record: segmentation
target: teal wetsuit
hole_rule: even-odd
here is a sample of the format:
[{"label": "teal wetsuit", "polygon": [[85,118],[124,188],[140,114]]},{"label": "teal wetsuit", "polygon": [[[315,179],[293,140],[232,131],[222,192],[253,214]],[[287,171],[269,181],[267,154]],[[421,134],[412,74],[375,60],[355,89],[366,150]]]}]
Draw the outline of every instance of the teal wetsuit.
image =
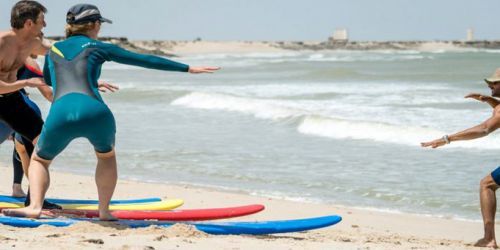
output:
[{"label": "teal wetsuit", "polygon": [[54,100],[37,144],[37,155],[44,159],[51,160],[57,155],[74,139],[80,137],[87,138],[94,147],[97,152],[103,153],[110,152],[114,147],[116,127],[114,118],[110,110],[104,103],[99,93],[97,81],[100,75],[102,63],[110,61],[153,69],[184,72],[188,71],[190,66],[155,56],[138,54],[123,49],[115,45],[101,42],[82,35],[76,35],[55,44],[46,56],[44,68],[44,77],[46,82],[54,88]]}]

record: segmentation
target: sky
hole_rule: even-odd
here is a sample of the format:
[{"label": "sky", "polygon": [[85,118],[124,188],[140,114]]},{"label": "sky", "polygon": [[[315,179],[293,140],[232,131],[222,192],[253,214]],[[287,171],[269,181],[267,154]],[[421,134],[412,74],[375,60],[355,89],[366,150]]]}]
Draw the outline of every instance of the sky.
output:
[{"label": "sky", "polygon": [[[127,37],[132,40],[192,40],[198,38],[205,40],[246,40],[257,41],[261,40],[284,41],[322,41],[331,36],[336,28],[344,28],[348,30],[350,40],[362,41],[373,40],[379,41],[388,40],[465,40],[467,28],[473,28],[476,40],[500,40],[500,1],[496,0],[308,0],[163,0],[88,0],[84,3],[90,3],[98,6],[103,16],[113,20],[113,24],[105,24],[100,35]],[[47,36],[63,35],[66,12],[72,5],[83,2],[72,0],[39,0],[49,11],[46,15],[47,26],[44,31]],[[0,30],[10,29],[10,10],[16,1],[12,0],[0,0]]]}]

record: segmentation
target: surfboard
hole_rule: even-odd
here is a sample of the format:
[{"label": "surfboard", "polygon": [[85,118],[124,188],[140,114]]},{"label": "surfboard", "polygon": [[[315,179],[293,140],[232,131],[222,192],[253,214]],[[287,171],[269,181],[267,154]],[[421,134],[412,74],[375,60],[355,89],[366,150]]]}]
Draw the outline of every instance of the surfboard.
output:
[{"label": "surfboard", "polygon": [[[342,218],[336,215],[290,220],[267,221],[255,222],[232,222],[210,223],[186,223],[194,226],[199,230],[211,234],[221,235],[234,234],[244,234],[255,235],[298,232],[322,228],[334,225],[340,222]],[[37,227],[43,225],[49,225],[59,227],[63,227],[70,226],[80,221],[88,221],[98,223],[103,223],[93,219],[32,219],[0,216],[0,224],[17,227]],[[172,226],[175,223],[167,222],[141,221],[129,220],[121,220],[113,223],[116,223],[134,228],[146,227],[154,225],[164,227]]]},{"label": "surfboard", "polygon": [[[59,204],[98,204],[98,200],[93,200],[71,199],[66,199],[50,198],[45,199],[49,202]],[[113,200],[112,199],[111,204],[122,204],[141,203],[145,203],[161,201],[161,199],[156,197],[151,197],[153,198],[132,199],[120,200]],[[0,195],[0,202],[15,203],[24,203],[25,201],[25,197],[17,197],[2,195]]]},{"label": "surfboard", "polygon": [[[178,207],[183,205],[183,200],[177,199],[168,199],[168,200],[153,202],[146,203],[126,204],[116,204],[110,205],[110,210],[170,210]],[[95,204],[59,204],[63,209],[82,210],[97,210],[99,205]],[[19,208],[24,207],[24,203],[12,203],[0,202],[0,209],[11,208]]]},{"label": "surfboard", "polygon": [[[218,208],[196,209],[182,210],[160,211],[126,211],[120,210],[112,211],[112,215],[119,219],[130,220],[148,220],[171,221],[195,221],[219,219],[229,218],[243,216],[256,213],[261,211],[265,208],[263,205],[256,204],[251,205],[232,207]],[[53,213],[64,215],[71,215],[91,218],[99,217],[99,212],[94,210],[50,210]]]}]

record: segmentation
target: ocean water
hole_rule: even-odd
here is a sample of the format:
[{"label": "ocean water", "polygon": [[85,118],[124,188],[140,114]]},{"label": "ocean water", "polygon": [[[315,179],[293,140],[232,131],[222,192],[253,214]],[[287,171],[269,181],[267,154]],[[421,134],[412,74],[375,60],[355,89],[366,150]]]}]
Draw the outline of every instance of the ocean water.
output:
[{"label": "ocean water", "polygon": [[[498,67],[499,50],[465,50],[452,52],[385,51],[367,52],[346,51],[233,54],[209,54],[177,58],[176,60],[195,65],[219,65],[223,69],[215,74],[197,75],[156,71],[112,63],[105,64],[101,79],[118,84],[122,89],[116,93],[102,95],[117,119],[117,146],[120,178],[163,183],[186,183],[246,192],[252,194],[297,200],[463,219],[480,219],[478,188],[481,178],[500,165],[500,137],[498,132],[479,140],[454,143],[435,150],[420,148],[420,143],[476,125],[489,117],[492,110],[488,105],[462,97],[471,92],[489,94],[489,88],[481,81]],[[92,148],[86,140],[77,139],[53,163],[52,169],[93,175],[96,163]],[[5,163],[10,161],[11,143],[4,143],[0,148],[0,156]],[[46,117],[49,105],[32,90],[32,98],[39,103]],[[146,196],[161,196],[152,190]]]}]

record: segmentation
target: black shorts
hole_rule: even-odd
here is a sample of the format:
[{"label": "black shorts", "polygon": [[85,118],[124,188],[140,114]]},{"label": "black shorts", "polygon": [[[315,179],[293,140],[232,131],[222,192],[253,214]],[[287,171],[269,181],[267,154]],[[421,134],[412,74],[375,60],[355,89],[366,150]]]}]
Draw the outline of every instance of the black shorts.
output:
[{"label": "black shorts", "polygon": [[43,125],[43,121],[41,117],[37,114],[35,110],[28,105],[19,91],[11,93],[5,94],[0,94],[0,119],[9,125],[13,130],[31,141],[33,141],[36,137],[40,135]]}]

